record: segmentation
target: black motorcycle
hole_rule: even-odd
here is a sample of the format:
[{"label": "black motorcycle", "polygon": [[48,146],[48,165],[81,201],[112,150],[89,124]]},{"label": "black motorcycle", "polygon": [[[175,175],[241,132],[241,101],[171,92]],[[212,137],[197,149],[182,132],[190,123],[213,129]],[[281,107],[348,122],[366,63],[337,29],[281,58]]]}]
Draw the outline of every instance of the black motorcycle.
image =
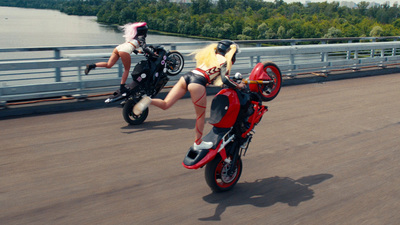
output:
[{"label": "black motorcycle", "polygon": [[152,46],[148,46],[153,49],[153,54],[146,53],[143,55],[147,58],[139,62],[135,67],[131,75],[132,75],[133,80],[130,84],[126,85],[128,92],[121,95],[118,90],[114,94],[104,101],[107,103],[122,101],[123,109],[122,113],[125,121],[131,125],[138,125],[144,122],[148,116],[149,110],[148,108],[139,115],[134,114],[133,109],[134,105],[141,100],[142,97],[146,95],[152,98],[154,97],[162,90],[169,80],[169,76],[174,76],[180,73],[184,67],[184,59],[181,53],[174,50],[170,51],[166,50],[161,46],[154,47]]}]

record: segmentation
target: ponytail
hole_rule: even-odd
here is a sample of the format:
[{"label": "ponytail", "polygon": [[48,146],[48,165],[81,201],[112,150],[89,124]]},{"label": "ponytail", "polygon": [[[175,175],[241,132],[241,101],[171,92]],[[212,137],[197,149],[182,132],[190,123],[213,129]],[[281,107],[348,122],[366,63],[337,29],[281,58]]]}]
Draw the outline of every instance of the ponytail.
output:
[{"label": "ponytail", "polygon": [[218,63],[218,61],[215,53],[217,48],[217,44],[210,44],[204,48],[193,52],[191,55],[195,55],[196,65],[198,67],[202,65],[206,65],[204,66],[209,67],[219,66]]},{"label": "ponytail", "polygon": [[230,47],[230,49],[225,55],[227,65],[226,70],[227,68],[227,71],[225,75],[229,75],[232,67],[233,63],[232,61],[235,54],[236,54],[237,48],[236,44],[232,44]]}]

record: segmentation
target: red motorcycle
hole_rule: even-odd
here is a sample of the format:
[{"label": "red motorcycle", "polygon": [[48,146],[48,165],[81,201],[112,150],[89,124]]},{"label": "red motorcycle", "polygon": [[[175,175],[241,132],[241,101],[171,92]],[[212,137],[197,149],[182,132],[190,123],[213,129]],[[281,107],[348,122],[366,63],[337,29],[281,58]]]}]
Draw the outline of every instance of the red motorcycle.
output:
[{"label": "red motorcycle", "polygon": [[[268,110],[267,106],[261,105],[265,101],[271,101],[277,96],[281,88],[282,78],[281,72],[277,65],[271,62],[263,62],[256,65],[253,69],[248,79],[241,81],[248,84],[248,88],[241,90],[229,88],[222,89],[214,98],[211,105],[210,123],[214,126],[209,133],[203,137],[204,141],[215,143],[211,149],[194,150],[192,146],[187,153],[183,161],[183,167],[190,169],[197,169],[205,166],[205,179],[210,188],[216,192],[220,192],[229,190],[235,186],[241,176],[242,168],[242,161],[241,156],[246,154],[248,147],[255,132],[253,128],[261,121],[262,117]],[[234,76],[238,81],[242,78]]]}]

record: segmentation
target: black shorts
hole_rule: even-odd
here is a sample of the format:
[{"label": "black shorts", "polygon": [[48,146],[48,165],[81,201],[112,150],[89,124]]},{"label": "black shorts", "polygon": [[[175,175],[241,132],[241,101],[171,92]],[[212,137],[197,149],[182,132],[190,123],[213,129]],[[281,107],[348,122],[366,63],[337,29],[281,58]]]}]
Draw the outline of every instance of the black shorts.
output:
[{"label": "black shorts", "polygon": [[206,78],[204,76],[196,74],[192,72],[188,72],[188,73],[182,76],[183,77],[185,81],[187,86],[191,83],[194,83],[202,85],[203,85],[205,88],[208,82]]}]

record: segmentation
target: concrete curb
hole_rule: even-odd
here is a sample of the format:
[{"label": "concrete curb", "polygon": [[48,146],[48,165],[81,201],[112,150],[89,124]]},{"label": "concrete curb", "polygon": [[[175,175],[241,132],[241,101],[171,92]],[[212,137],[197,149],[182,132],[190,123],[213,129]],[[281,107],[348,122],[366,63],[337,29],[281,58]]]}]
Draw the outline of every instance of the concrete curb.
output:
[{"label": "concrete curb", "polygon": [[[84,101],[75,99],[56,102],[50,102],[38,103],[14,106],[9,106],[6,108],[0,110],[0,120],[26,116],[30,116],[50,114],[75,111],[88,110],[111,107],[121,107],[119,103],[109,104],[105,104],[104,101],[107,97],[99,97],[89,98]],[[300,78],[288,79],[284,79],[283,86],[297,85],[326,82],[338,80],[358,78],[371,76],[388,75],[386,74],[400,73],[400,68],[387,68],[383,69],[374,69],[355,72],[350,72],[330,74],[326,77],[316,76],[309,76]],[[214,95],[221,89],[217,87],[210,87],[206,89],[208,95]],[[165,98],[170,89],[164,89],[157,97],[161,98]],[[191,96],[187,93],[184,98]]]}]

